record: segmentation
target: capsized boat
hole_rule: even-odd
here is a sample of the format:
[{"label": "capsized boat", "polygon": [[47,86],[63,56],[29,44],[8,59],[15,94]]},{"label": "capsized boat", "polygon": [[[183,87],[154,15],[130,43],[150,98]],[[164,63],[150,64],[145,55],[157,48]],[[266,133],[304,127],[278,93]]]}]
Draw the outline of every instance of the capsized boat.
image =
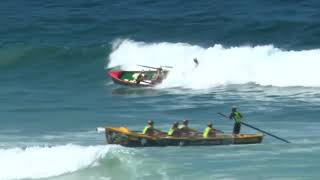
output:
[{"label": "capsized boat", "polygon": [[105,132],[106,139],[108,144],[117,144],[128,147],[146,147],[169,146],[200,146],[198,145],[205,146],[218,145],[241,144],[254,144],[261,143],[263,139],[263,134],[242,134],[236,135],[218,134],[214,137],[205,138],[200,135],[199,136],[185,137],[175,137],[163,135],[157,136],[148,136],[136,131],[132,131],[125,127],[103,127],[96,130]]},{"label": "capsized boat", "polygon": [[[169,71],[165,70],[162,70],[160,75],[159,73],[158,75],[158,71],[153,70],[143,71],[127,71],[111,69],[108,72],[109,77],[116,83],[122,85],[132,86],[139,87],[143,87],[154,86],[160,83],[166,78]],[[137,79],[140,73],[141,74],[143,75],[143,80],[138,83],[137,80]]]}]

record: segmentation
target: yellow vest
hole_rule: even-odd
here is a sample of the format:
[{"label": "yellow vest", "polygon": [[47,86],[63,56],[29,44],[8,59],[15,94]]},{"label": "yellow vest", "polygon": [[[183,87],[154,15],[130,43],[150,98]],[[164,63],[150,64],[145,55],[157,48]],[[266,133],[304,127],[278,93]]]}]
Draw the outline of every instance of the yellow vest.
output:
[{"label": "yellow vest", "polygon": [[213,128],[207,127],[204,131],[203,136],[204,138],[208,138],[209,137],[209,133],[213,130]]},{"label": "yellow vest", "polygon": [[234,118],[236,123],[241,123],[241,114],[238,112],[234,112],[234,116],[235,114]]},{"label": "yellow vest", "polygon": [[172,136],[175,130],[174,128],[170,128],[168,132],[168,136]]},{"label": "yellow vest", "polygon": [[148,126],[146,126],[143,131],[142,133],[144,134],[148,133],[147,132],[150,127]]}]

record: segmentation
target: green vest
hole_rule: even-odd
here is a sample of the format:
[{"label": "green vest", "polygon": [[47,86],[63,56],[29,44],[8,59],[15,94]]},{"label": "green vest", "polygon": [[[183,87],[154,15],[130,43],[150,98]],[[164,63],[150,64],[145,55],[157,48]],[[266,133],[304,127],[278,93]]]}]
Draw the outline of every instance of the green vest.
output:
[{"label": "green vest", "polygon": [[204,138],[208,138],[209,136],[209,134],[212,129],[213,128],[207,127],[204,131],[203,136]]},{"label": "green vest", "polygon": [[238,112],[234,112],[234,118],[236,123],[241,123],[241,114]]},{"label": "green vest", "polygon": [[148,126],[146,126],[143,131],[143,135],[144,133],[145,135],[150,127]]},{"label": "green vest", "polygon": [[168,136],[172,136],[175,130],[174,128],[170,128],[168,132]]}]

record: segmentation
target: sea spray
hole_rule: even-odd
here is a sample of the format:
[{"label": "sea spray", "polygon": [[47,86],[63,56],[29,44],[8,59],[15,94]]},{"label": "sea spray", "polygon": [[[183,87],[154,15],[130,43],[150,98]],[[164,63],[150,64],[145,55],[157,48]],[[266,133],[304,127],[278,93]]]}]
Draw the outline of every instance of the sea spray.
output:
[{"label": "sea spray", "polygon": [[[271,45],[259,46],[254,46],[224,47],[218,44],[205,48],[200,46],[183,43],[170,43],[166,42],[154,43],[137,42],[132,40],[115,40],[113,50],[109,57],[109,62],[108,67],[120,65],[125,69],[132,70],[141,69],[138,64],[153,66],[157,67],[163,65],[173,66],[168,77],[159,87],[167,88],[174,87],[179,87],[195,89],[206,89],[222,85],[254,83],[261,85],[268,85],[285,87],[288,86],[297,86],[316,87],[320,86],[320,72],[316,69],[320,64],[318,60],[320,56],[320,49],[311,50],[291,51],[282,50]],[[196,68],[193,60],[196,56],[199,61],[200,65]]]},{"label": "sea spray", "polygon": [[24,149],[20,148],[4,149],[0,149],[0,179],[14,179],[37,178],[42,178],[56,176],[67,173],[74,172],[80,169],[98,165],[100,159],[104,158],[110,149],[111,148],[121,148],[117,146],[108,146],[110,145],[102,146],[83,146],[75,145],[69,144],[71,145],[65,145],[49,147],[42,147],[38,146],[30,147]]}]

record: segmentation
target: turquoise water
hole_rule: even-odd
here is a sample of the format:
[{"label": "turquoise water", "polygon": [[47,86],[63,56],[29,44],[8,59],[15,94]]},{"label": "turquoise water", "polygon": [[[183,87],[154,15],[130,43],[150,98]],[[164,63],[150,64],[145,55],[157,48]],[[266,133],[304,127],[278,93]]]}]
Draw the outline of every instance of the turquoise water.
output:
[{"label": "turquoise water", "polygon": [[[96,0],[92,1],[25,1],[13,0],[1,2],[0,9],[0,156],[0,179],[145,179],[317,179],[320,175],[318,171],[320,146],[319,135],[320,125],[318,118],[320,110],[319,35],[319,3],[315,1],[275,1],[261,2],[253,0],[242,2],[199,1],[195,2],[130,0],[125,2]],[[167,130],[173,121],[189,119],[191,128],[203,130],[208,121],[213,121],[215,127],[228,133],[232,131],[233,123],[220,117],[216,112],[229,113],[232,105],[237,105],[244,117],[243,121],[293,142],[289,145],[267,135],[259,145],[237,145],[210,147],[126,148],[105,143],[104,135],[96,132],[96,127],[107,125],[112,126],[125,126],[135,130],[141,130],[149,119],[154,120],[157,128]],[[128,70],[141,70],[137,64],[152,66],[173,66],[167,79],[160,85],[153,88],[127,88],[115,84],[106,76],[107,68],[119,65]],[[252,129],[242,127],[242,133],[257,133]],[[192,60],[196,56],[200,64],[196,69]]]}]

